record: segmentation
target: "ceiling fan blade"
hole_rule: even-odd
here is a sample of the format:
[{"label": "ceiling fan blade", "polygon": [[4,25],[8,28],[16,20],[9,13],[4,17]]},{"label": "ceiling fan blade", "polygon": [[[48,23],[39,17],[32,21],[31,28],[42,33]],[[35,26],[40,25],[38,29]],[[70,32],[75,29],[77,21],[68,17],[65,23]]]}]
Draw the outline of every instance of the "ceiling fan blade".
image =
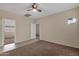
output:
[{"label": "ceiling fan blade", "polygon": [[37,10],[38,12],[42,12],[42,10],[38,9]]},{"label": "ceiling fan blade", "polygon": [[33,9],[29,9],[26,11],[31,11]]},{"label": "ceiling fan blade", "polygon": [[29,17],[32,15],[30,14],[26,14],[23,16]]}]

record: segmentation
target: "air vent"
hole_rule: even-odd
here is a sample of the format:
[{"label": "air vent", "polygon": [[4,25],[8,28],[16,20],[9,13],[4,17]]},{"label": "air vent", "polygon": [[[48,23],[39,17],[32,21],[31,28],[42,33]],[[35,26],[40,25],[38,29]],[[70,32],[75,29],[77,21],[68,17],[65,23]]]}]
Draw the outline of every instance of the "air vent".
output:
[{"label": "air vent", "polygon": [[23,16],[29,17],[32,15],[30,14],[26,14]]}]

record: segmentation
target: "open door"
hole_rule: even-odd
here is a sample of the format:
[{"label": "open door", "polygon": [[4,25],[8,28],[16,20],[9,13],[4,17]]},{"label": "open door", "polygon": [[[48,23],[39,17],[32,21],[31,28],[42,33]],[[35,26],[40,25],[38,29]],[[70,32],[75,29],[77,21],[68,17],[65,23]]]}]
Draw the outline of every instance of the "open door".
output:
[{"label": "open door", "polygon": [[36,39],[36,24],[31,23],[31,39]]}]

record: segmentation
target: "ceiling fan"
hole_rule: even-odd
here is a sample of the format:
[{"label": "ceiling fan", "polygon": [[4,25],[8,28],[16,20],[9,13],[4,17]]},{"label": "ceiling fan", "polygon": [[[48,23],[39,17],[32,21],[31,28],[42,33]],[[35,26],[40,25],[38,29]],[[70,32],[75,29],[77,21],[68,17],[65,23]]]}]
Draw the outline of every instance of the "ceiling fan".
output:
[{"label": "ceiling fan", "polygon": [[33,8],[26,10],[28,11],[32,11],[37,12],[35,11],[42,12],[42,10],[40,9],[38,9],[38,5],[35,3],[33,3],[31,7]]}]

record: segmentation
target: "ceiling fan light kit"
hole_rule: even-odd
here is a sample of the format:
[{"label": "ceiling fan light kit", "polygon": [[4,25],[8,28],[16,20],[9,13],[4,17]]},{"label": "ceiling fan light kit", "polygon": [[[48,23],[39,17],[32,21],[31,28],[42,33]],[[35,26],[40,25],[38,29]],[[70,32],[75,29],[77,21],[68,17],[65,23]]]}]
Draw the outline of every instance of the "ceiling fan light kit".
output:
[{"label": "ceiling fan light kit", "polygon": [[34,9],[31,11],[35,12],[38,10]]}]

